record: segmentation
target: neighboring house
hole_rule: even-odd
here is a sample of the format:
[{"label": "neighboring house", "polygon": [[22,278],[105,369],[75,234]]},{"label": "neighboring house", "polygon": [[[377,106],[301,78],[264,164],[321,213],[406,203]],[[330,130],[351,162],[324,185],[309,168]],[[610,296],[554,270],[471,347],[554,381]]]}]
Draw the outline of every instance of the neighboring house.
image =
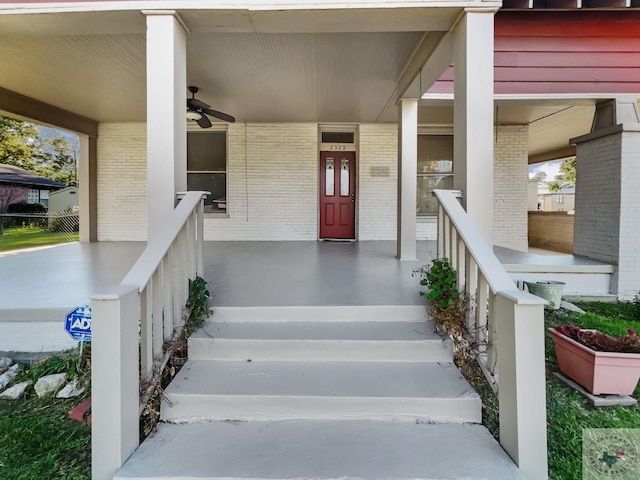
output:
[{"label": "neighboring house", "polygon": [[[634,1],[562,2],[549,9],[550,2],[508,1],[373,1],[359,3],[246,1],[234,8],[172,1],[72,3],[28,1],[0,5],[0,84],[0,110],[71,130],[80,135],[80,204],[82,241],[143,240],[154,233],[173,206],[175,192],[194,188],[210,190],[204,236],[208,240],[316,240],[326,238],[398,241],[398,259],[415,259],[415,240],[436,238],[434,188],[454,188],[463,192],[462,203],[490,243],[525,251],[527,247],[527,164],[578,154],[579,184],[575,187],[579,205],[589,205],[598,192],[589,182],[602,179],[599,142],[612,149],[606,156],[624,176],[607,176],[604,190],[625,199],[601,203],[613,209],[596,214],[606,219],[606,231],[634,223],[634,213],[614,206],[635,203],[621,183],[640,183],[640,176],[625,167],[636,152],[637,99],[640,94],[640,10]],[[618,265],[629,265],[620,255],[640,256],[605,242],[590,226],[593,210],[576,211],[576,253]],[[236,123],[216,122],[205,130],[185,117],[188,84],[201,88],[195,98],[238,118]],[[627,299],[640,289],[632,266],[612,291]]]},{"label": "neighboring house", "polygon": [[59,212],[72,209],[79,206],[78,197],[78,188],[75,186],[71,186],[49,193],[49,202],[48,206],[49,212]]},{"label": "neighboring house", "polygon": [[538,201],[540,206],[539,210],[544,211],[551,211],[558,212],[556,211],[572,212],[575,208],[575,187],[565,187],[558,191],[554,192],[543,189],[540,190],[538,196]]},{"label": "neighboring house", "polygon": [[49,203],[49,195],[55,191],[65,187],[65,185],[47,178],[38,176],[26,170],[19,167],[4,164],[0,164],[0,213],[5,213],[10,204],[25,202],[33,204],[38,203],[47,207]]}]

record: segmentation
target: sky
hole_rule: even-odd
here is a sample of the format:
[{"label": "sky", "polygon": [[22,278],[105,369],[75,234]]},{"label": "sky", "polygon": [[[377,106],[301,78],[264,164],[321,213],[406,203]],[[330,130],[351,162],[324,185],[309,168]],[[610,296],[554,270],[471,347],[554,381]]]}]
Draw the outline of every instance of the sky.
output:
[{"label": "sky", "polygon": [[556,160],[552,161],[530,165],[529,164],[528,171],[529,178],[533,178],[539,171],[544,171],[547,175],[545,181],[548,182],[554,180],[556,175],[560,174],[560,166],[564,160]]}]

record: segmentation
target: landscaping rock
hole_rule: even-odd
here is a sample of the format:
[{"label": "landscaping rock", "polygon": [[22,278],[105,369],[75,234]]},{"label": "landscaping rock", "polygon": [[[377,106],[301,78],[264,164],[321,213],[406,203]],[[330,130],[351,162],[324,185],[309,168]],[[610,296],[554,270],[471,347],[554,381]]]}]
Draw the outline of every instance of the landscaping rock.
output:
[{"label": "landscaping rock", "polygon": [[39,398],[41,398],[58,390],[65,382],[67,378],[67,373],[60,373],[58,374],[53,374],[44,376],[40,378],[37,382],[34,387],[35,391]]},{"label": "landscaping rock", "polygon": [[24,393],[27,387],[33,383],[30,381],[25,381],[20,383],[16,384],[10,388],[9,388],[0,394],[0,399],[11,400],[15,400],[21,397]]},{"label": "landscaping rock", "polygon": [[2,373],[8,369],[13,363],[12,359],[8,357],[0,357],[0,373]]},{"label": "landscaping rock", "polygon": [[80,395],[84,392],[85,388],[85,383],[77,379],[70,382],[61,389],[56,396],[56,398],[70,398],[75,397]]},{"label": "landscaping rock", "polygon": [[4,389],[19,373],[19,364],[16,364],[12,366],[0,376],[0,391]]}]

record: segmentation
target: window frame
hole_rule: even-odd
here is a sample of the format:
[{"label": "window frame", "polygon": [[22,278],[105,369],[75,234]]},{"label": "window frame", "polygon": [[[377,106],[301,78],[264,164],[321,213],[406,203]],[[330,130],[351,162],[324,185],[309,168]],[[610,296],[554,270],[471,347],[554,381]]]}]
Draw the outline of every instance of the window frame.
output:
[{"label": "window frame", "polygon": [[[418,127],[418,137],[423,136],[443,136],[450,137],[453,142],[453,130],[448,128],[428,127]],[[417,172],[416,181],[416,196],[418,192],[418,182],[420,178],[429,177],[449,177],[453,178],[454,172],[453,143],[452,143],[451,160],[452,164],[451,173],[425,173]],[[423,213],[416,212],[417,219],[432,219],[437,217],[437,211],[433,212]],[[418,143],[418,138],[416,140]]]},{"label": "window frame", "polygon": [[214,209],[213,205],[209,205],[205,204],[204,215],[209,216],[221,217],[225,218],[229,217],[229,200],[228,195],[229,183],[228,179],[229,163],[229,133],[226,125],[215,125],[210,128],[205,129],[195,126],[189,125],[187,129],[187,144],[188,146],[188,138],[190,134],[204,135],[219,134],[221,133],[225,135],[225,170],[189,170],[189,163],[188,148],[187,146],[186,166],[187,180],[190,174],[208,174],[217,175],[224,174],[225,196],[225,209]]}]

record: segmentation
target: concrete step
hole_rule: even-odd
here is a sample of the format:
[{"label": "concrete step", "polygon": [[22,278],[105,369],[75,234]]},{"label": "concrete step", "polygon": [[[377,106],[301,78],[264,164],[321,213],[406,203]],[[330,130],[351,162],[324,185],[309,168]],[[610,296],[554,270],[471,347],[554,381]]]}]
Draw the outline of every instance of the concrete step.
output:
[{"label": "concrete step", "polygon": [[481,422],[481,406],[480,399],[452,363],[420,362],[290,362],[258,361],[248,360],[242,361],[189,360],[165,391],[165,401],[162,405],[161,418],[168,422],[193,422],[205,420],[249,420],[343,418],[403,419],[437,422]]},{"label": "concrete step", "polygon": [[407,321],[423,321],[427,316],[426,305],[375,305],[371,306],[278,306],[244,307],[214,307],[213,320],[220,323],[225,322],[318,322],[344,322],[365,321],[369,322],[398,320]]},{"label": "concrete step", "polygon": [[564,282],[563,295],[572,296],[592,296],[609,295],[611,274],[614,270],[614,266],[603,264],[597,265],[505,265],[506,270],[515,281],[546,281],[551,280]]},{"label": "concrete step", "polygon": [[523,480],[515,465],[482,425],[454,424],[425,424],[413,422],[337,420],[288,420],[271,422],[218,422],[178,425],[160,424],[157,432],[147,439],[118,472],[115,480],[158,479],[185,480],[189,479],[208,480],[337,479],[422,479],[455,480],[463,479]]},{"label": "concrete step", "polygon": [[189,338],[189,358],[195,360],[222,360],[325,361],[430,362],[448,362],[452,360],[448,343],[434,333],[432,323],[423,321],[335,322],[254,322],[231,323],[209,322]]}]

